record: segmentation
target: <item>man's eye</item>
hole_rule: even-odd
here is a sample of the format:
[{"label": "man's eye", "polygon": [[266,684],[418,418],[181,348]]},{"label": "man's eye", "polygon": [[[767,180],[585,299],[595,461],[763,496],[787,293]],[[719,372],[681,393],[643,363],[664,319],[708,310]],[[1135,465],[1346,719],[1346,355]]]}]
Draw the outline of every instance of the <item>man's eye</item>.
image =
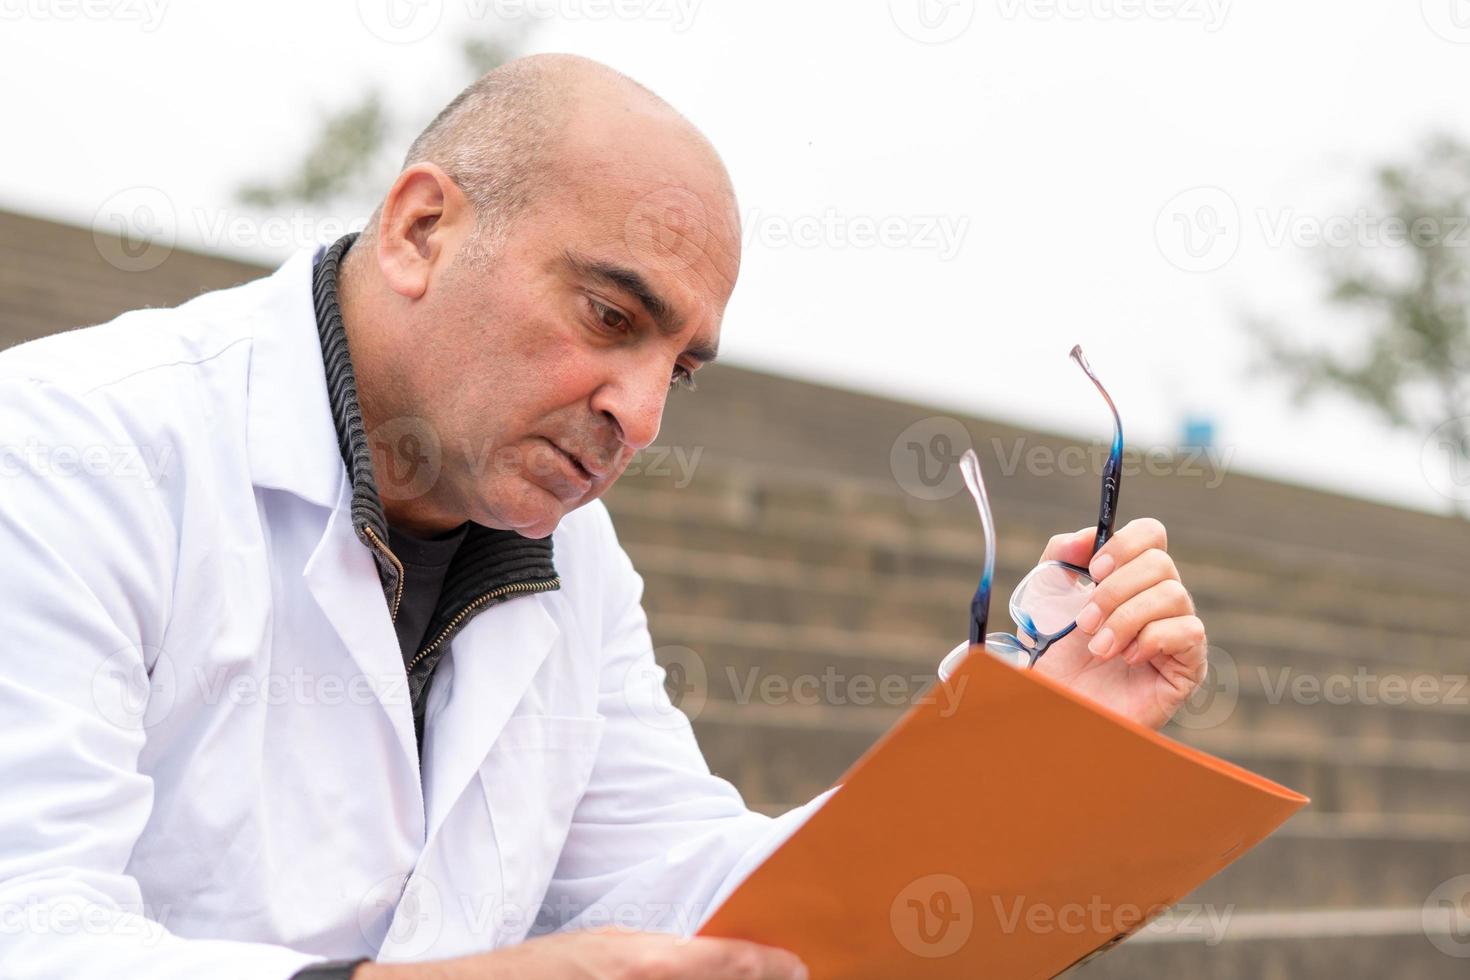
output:
[{"label": "man's eye", "polygon": [[588,301],[592,309],[593,314],[601,327],[620,333],[624,333],[631,329],[632,324],[626,315],[614,308],[589,297]]},{"label": "man's eye", "polygon": [[682,388],[688,390],[694,390],[696,385],[692,372],[688,369],[680,365],[676,365],[670,383],[670,388]]}]

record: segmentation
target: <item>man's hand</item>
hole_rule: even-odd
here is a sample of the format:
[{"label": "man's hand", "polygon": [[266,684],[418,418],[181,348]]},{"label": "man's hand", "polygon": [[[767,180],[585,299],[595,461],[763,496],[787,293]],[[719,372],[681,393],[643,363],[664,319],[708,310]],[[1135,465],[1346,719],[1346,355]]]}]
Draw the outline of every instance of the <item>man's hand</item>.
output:
[{"label": "man's hand", "polygon": [[1161,728],[1206,677],[1207,640],[1204,628],[1167,548],[1167,531],[1159,521],[1145,517],[1127,524],[1093,557],[1090,552],[1096,529],[1092,527],[1051,538],[1041,560],[1059,560],[1087,568],[1098,583],[1089,605],[1079,614],[1077,629],[1051,647],[1036,663],[1034,668],[1110,709],[1149,727]]},{"label": "man's hand", "polygon": [[787,951],[738,940],[698,937],[687,939],[664,934],[607,929],[556,934],[487,953],[452,959],[420,963],[388,964],[365,963],[355,970],[352,980],[685,980],[806,980],[808,972],[799,959]]}]

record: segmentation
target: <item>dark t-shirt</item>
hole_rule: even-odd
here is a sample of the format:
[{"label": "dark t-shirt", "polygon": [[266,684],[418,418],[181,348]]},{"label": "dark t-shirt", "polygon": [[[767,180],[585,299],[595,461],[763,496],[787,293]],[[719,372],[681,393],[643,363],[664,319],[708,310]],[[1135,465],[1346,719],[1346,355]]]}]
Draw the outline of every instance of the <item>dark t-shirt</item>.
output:
[{"label": "dark t-shirt", "polygon": [[411,661],[425,641],[425,633],[438,602],[447,570],[468,530],[466,524],[443,534],[427,538],[417,536],[393,527],[389,527],[389,548],[404,566],[403,589],[395,625],[398,640],[405,665]]}]

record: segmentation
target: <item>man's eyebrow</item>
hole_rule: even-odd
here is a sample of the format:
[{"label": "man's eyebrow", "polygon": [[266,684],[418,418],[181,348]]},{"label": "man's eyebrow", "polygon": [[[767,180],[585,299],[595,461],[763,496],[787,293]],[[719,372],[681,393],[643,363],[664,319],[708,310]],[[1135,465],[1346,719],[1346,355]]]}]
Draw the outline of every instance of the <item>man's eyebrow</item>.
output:
[{"label": "man's eyebrow", "polygon": [[[597,260],[568,250],[564,252],[564,259],[573,272],[584,277],[598,280],[633,296],[647,311],[660,331],[667,334],[678,333],[682,319],[638,271],[614,263]],[[712,363],[718,356],[717,346],[696,340],[686,350],[687,355],[704,364]]]},{"label": "man's eyebrow", "polygon": [[566,251],[565,259],[571,269],[579,275],[600,281],[633,296],[645,309],[662,333],[677,333],[680,328],[680,318],[666,301],[658,294],[641,274],[635,270],[613,263],[592,259],[571,251]]},{"label": "man's eyebrow", "polygon": [[686,348],[686,354],[705,365],[715,361],[718,356],[718,351],[715,346],[701,341],[695,341]]}]

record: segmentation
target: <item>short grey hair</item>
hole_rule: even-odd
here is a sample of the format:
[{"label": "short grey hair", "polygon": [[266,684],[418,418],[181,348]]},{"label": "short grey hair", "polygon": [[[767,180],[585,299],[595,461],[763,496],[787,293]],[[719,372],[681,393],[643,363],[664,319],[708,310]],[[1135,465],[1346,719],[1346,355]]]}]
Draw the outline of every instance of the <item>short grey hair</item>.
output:
[{"label": "short grey hair", "polygon": [[[572,107],[576,88],[597,78],[625,83],[665,107],[667,103],[641,83],[591,59],[567,54],[540,54],[512,60],[487,73],[460,92],[413,141],[404,158],[403,169],[422,162],[433,162],[455,181],[476,210],[476,226],[465,247],[478,259],[496,252],[511,221],[531,204],[539,191],[556,172],[554,147]],[[364,237],[372,238],[381,217],[381,202],[368,222]]]},{"label": "short grey hair", "polygon": [[528,206],[548,168],[547,154],[568,100],[554,94],[541,59],[525,59],[509,63],[489,72],[460,92],[413,141],[404,158],[403,169],[421,162],[435,163],[457,184],[476,209],[476,236],[483,248],[493,251],[499,237],[511,220]]}]

